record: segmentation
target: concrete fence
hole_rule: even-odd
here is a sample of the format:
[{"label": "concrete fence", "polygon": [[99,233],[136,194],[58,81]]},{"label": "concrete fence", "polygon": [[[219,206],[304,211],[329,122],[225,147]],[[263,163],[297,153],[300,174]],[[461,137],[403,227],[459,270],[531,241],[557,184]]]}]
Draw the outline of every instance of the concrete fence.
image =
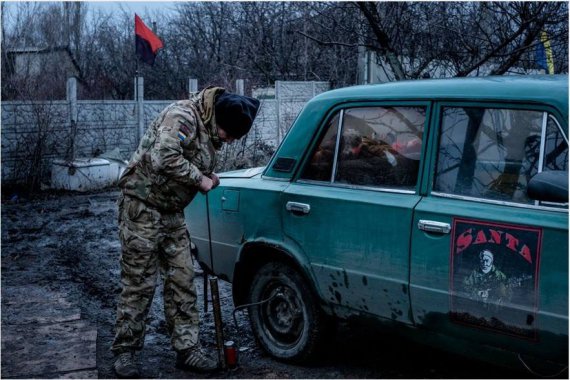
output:
[{"label": "concrete fence", "polygon": [[[1,134],[2,184],[25,183],[33,173],[39,173],[43,182],[47,180],[53,159],[72,160],[76,158],[85,158],[94,157],[117,148],[124,159],[128,159],[136,148],[139,140],[146,127],[159,112],[174,100],[149,101],[144,99],[144,78],[139,78],[135,81],[136,99],[131,101],[78,100],[75,79],[70,77],[67,84],[67,97],[65,101],[7,101],[1,103]],[[328,82],[276,82],[275,99],[260,99],[261,107],[253,127],[244,144],[254,144],[261,141],[276,148],[298,113],[309,99],[321,92],[328,90]],[[189,79],[189,92],[194,92],[199,88],[196,79]],[[243,80],[238,80],[234,92],[243,93]]]}]

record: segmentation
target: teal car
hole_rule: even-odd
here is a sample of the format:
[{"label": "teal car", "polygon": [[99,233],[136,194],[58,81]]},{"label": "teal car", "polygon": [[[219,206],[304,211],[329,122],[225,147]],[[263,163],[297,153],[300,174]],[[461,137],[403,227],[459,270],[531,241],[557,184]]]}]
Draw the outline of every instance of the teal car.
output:
[{"label": "teal car", "polygon": [[[198,196],[185,211],[199,263],[233,285],[234,305],[248,305],[253,334],[261,347],[277,359],[296,362],[308,360],[318,349],[335,318],[363,318],[416,339],[476,358],[551,373],[568,365],[568,76],[514,76],[411,81],[345,88],[323,93],[308,102],[266,167],[221,173],[221,185],[206,196]],[[207,209],[211,227],[208,232]]]}]

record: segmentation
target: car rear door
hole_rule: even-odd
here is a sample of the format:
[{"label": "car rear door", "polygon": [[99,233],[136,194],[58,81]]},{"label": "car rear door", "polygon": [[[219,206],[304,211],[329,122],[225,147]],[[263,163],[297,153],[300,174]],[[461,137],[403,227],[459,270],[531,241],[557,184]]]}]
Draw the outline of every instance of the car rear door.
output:
[{"label": "car rear door", "polygon": [[409,267],[409,243],[413,209],[420,199],[417,188],[422,151],[424,126],[427,120],[428,104],[415,102],[394,103],[363,103],[337,108],[323,124],[321,131],[310,149],[300,172],[283,194],[282,207],[285,238],[293,241],[308,258],[321,295],[328,303],[339,307],[337,313],[358,311],[410,323],[410,312],[408,285]]},{"label": "car rear door", "polygon": [[540,203],[529,198],[525,192],[529,179],[538,172],[549,170],[568,170],[568,142],[560,123],[567,123],[555,110],[545,107],[514,104],[459,103],[438,103],[434,110],[434,128],[431,133],[429,172],[422,185],[426,195],[416,207],[413,218],[410,285],[414,320],[425,327],[478,343],[514,350],[522,355],[529,354],[541,356],[548,359],[567,360],[568,314],[568,219],[567,204]]}]

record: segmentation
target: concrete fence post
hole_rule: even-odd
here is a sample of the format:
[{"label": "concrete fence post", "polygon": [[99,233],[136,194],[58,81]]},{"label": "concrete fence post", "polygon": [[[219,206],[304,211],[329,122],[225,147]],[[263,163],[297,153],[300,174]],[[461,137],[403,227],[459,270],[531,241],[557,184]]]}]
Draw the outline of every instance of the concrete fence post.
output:
[{"label": "concrete fence post", "polygon": [[245,95],[244,90],[244,80],[242,79],[237,79],[236,82],[236,94],[241,95]]},{"label": "concrete fence post", "polygon": [[135,95],[136,95],[137,109],[137,120],[138,124],[137,143],[136,145],[138,145],[144,133],[145,124],[144,111],[144,77],[137,77],[135,81],[136,90]]},{"label": "concrete fence post", "polygon": [[77,104],[77,79],[74,77],[70,77],[67,79],[66,94],[66,99],[68,103],[69,107],[69,121],[71,125],[77,122],[78,113]]},{"label": "concrete fence post", "polygon": [[190,98],[190,94],[197,92],[198,92],[198,80],[194,78],[190,78],[188,82],[188,88],[189,96]]},{"label": "concrete fence post", "polygon": [[277,145],[279,145],[281,141],[280,123],[281,119],[280,114],[280,106],[281,100],[280,87],[281,81],[275,81],[275,109],[277,121]]}]

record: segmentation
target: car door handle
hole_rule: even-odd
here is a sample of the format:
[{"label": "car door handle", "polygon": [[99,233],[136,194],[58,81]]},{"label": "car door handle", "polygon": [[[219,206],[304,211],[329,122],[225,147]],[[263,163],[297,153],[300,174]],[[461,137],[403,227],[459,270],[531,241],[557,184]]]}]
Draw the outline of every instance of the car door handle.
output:
[{"label": "car door handle", "polygon": [[310,210],[310,206],[311,205],[302,203],[288,201],[286,204],[286,210],[290,212],[296,213],[309,214]]},{"label": "car door handle", "polygon": [[418,228],[423,231],[435,233],[447,234],[451,231],[451,227],[449,223],[445,223],[441,222],[426,220],[419,220],[418,223]]}]

